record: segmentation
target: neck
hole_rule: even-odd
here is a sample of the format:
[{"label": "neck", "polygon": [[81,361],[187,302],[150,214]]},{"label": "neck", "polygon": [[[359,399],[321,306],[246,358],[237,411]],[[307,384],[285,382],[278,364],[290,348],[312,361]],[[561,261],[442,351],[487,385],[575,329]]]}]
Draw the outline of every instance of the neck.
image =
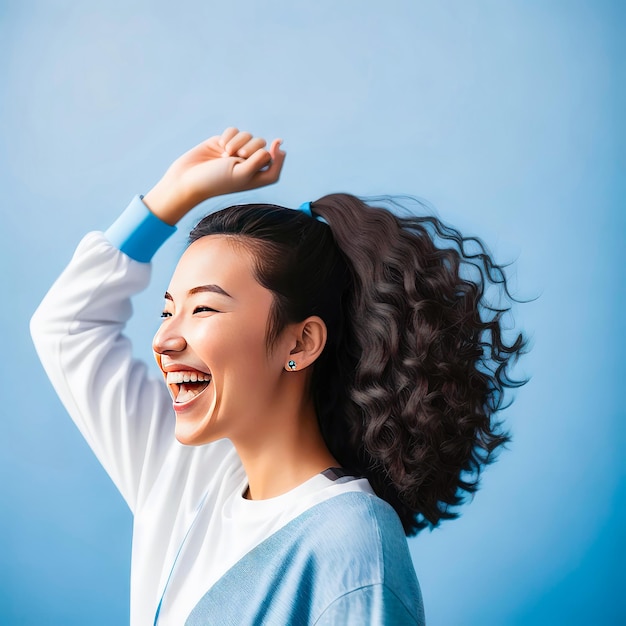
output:
[{"label": "neck", "polygon": [[257,500],[275,497],[291,490],[327,468],[339,465],[328,449],[321,435],[312,401],[299,409],[295,418],[280,411],[272,413],[273,418],[260,420],[264,427],[260,434],[258,428],[251,438],[241,437],[232,438],[247,475],[249,485],[248,498]]}]

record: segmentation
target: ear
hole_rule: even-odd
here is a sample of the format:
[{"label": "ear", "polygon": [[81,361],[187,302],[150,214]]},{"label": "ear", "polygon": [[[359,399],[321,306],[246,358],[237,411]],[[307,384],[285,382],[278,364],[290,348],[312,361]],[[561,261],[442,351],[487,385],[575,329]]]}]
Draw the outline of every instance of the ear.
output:
[{"label": "ear", "polygon": [[291,331],[291,348],[283,366],[289,371],[299,371],[313,364],[321,354],[325,346],[327,338],[327,329],[323,320],[317,316],[312,316],[299,323],[292,326]]}]

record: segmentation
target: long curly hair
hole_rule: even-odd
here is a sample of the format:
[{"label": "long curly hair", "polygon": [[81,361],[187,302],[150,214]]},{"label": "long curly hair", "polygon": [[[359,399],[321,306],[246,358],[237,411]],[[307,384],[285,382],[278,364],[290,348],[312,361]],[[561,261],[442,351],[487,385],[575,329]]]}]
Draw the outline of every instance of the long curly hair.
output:
[{"label": "long curly hair", "polygon": [[[504,406],[504,391],[524,383],[511,377],[510,368],[527,343],[521,333],[507,344],[502,320],[512,301],[503,267],[495,262],[480,239],[468,238],[433,216],[400,215],[395,199],[363,201],[349,194],[330,194],[310,204],[315,219],[299,211],[268,204],[237,205],[206,216],[190,233],[190,242],[210,234],[233,234],[254,252],[256,280],[275,294],[267,332],[268,350],[286,325],[318,314],[327,325],[328,337],[324,351],[314,366],[311,387],[322,435],[331,453],[345,468],[368,478],[375,492],[394,507],[408,536],[458,515],[456,507],[478,487],[482,467],[494,460],[496,450],[510,439],[496,415]],[[496,287],[498,294],[494,304],[492,292]]]}]

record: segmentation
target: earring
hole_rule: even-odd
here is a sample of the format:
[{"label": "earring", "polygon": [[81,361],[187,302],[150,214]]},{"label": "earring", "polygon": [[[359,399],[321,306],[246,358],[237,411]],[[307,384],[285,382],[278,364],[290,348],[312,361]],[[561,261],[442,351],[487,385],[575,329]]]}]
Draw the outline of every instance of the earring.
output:
[{"label": "earring", "polygon": [[295,361],[293,360],[289,360],[288,365],[289,370],[293,371],[295,370],[297,365]]}]

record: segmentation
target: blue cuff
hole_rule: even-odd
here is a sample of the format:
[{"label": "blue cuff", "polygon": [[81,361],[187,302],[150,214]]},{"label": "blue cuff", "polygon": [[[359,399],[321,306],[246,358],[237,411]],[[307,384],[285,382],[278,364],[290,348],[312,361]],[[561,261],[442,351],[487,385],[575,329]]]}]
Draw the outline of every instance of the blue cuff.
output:
[{"label": "blue cuff", "polygon": [[126,209],[109,228],[105,231],[105,235],[112,244],[128,256],[140,262],[148,263],[160,246],[176,231],[176,227],[165,223],[152,213],[142,201],[142,195],[134,197]]}]

